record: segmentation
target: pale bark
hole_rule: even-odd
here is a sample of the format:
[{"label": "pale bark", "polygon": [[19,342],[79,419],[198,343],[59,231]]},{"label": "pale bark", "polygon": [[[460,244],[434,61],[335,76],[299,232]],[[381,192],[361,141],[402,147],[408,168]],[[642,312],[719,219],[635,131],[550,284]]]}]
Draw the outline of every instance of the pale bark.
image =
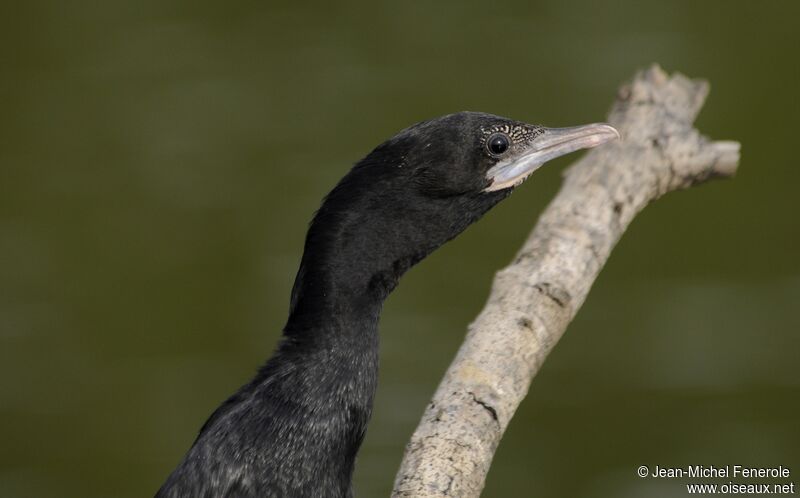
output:
[{"label": "pale bark", "polygon": [[654,65],[620,88],[608,119],[620,132],[623,139],[593,149],[566,171],[562,187],[511,264],[497,273],[485,308],[468,328],[467,336],[412,436],[394,484],[393,497],[479,497],[496,448],[517,407],[527,393],[530,382],[579,309],[614,246],[637,213],[667,192],[686,188],[713,178],[733,176],[739,161],[739,143],[709,140],[692,127],[708,92],[708,83],[677,74],[670,76]]}]

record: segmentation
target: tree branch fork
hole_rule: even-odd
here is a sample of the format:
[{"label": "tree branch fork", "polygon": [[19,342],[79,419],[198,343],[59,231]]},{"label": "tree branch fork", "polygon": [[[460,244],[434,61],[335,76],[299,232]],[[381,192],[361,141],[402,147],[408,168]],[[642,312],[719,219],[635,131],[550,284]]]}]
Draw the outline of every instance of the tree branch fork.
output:
[{"label": "tree branch fork", "polygon": [[739,162],[739,142],[711,141],[692,126],[709,92],[709,83],[676,74],[670,76],[655,64],[620,87],[608,119],[620,132],[623,139],[592,150],[566,170],[561,190],[542,214],[536,226],[510,265],[497,272],[485,307],[470,326],[465,339],[410,439],[394,485],[392,497],[477,497],[481,493],[490,464],[502,436],[536,373],[583,303],[593,283],[615,245],[637,213],[665,194],[713,179],[733,177]]}]

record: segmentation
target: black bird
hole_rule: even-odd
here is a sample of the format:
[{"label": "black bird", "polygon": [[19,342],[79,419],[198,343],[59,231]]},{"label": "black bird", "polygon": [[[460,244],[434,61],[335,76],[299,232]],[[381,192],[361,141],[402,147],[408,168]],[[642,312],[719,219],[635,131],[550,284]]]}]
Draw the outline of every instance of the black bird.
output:
[{"label": "black bird", "polygon": [[409,268],[468,227],[513,190],[544,162],[575,150],[596,146],[619,136],[616,130],[605,123],[554,129],[475,112],[460,112],[412,125],[377,147],[353,167],[326,197],[310,225],[301,262],[291,294],[290,313],[278,348],[253,379],[222,404],[208,419],[188,453],[159,490],[156,498],[213,497],[352,497],[351,480],[355,459],[370,418],[378,371],[378,322],[383,302]]}]

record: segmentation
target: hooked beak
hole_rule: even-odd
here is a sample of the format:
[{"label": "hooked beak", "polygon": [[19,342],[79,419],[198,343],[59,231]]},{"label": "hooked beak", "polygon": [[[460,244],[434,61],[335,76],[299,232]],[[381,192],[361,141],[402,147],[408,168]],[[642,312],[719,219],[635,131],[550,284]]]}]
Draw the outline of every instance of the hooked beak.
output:
[{"label": "hooked beak", "polygon": [[487,192],[499,190],[519,185],[532,173],[547,161],[578,150],[595,147],[611,140],[620,138],[619,132],[613,127],[604,123],[596,123],[581,126],[562,128],[544,128],[544,132],[531,141],[528,149],[515,158],[499,162],[489,169],[486,174],[487,179],[493,182],[483,191]]}]

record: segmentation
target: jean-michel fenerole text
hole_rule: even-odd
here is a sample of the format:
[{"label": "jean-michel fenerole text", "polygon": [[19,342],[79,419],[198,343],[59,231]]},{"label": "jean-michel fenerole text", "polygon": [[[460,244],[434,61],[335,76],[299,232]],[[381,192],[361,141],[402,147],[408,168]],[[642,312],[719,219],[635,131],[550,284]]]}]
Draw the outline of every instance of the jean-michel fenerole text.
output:
[{"label": "jean-michel fenerole text", "polygon": [[790,476],[790,469],[783,466],[758,468],[740,465],[710,466],[697,465],[682,467],[664,467],[657,465],[653,468],[652,477],[665,478],[697,477],[708,478],[734,478],[738,477],[745,478],[785,478]]}]

